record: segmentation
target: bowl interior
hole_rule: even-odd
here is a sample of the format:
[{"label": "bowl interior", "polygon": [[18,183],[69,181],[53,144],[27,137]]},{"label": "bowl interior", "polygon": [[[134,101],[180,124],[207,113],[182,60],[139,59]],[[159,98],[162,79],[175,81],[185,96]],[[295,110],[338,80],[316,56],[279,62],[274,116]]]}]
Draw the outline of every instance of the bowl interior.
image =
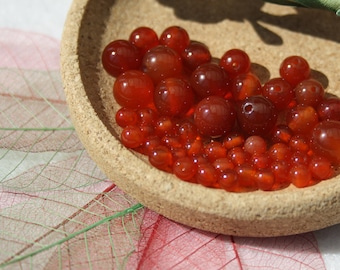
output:
[{"label": "bowl interior", "polygon": [[253,63],[252,68],[263,82],[279,75],[278,71],[281,60],[290,55],[300,55],[307,58],[313,70],[313,77],[319,80],[329,92],[340,95],[339,67],[338,63],[340,35],[338,28],[339,22],[334,14],[315,10],[298,9],[270,4],[255,0],[174,1],[156,0],[133,1],[129,0],[74,0],[66,22],[62,45],[62,70],[65,92],[74,124],[80,138],[91,156],[103,171],[123,190],[151,209],[181,223],[213,232],[245,236],[270,236],[294,234],[323,228],[340,222],[340,186],[338,177],[309,188],[297,189],[293,187],[273,192],[255,192],[240,194],[211,189],[181,181],[171,175],[152,168],[143,157],[122,147],[119,141],[119,128],[114,122],[115,113],[119,107],[113,99],[112,90],[114,79],[106,74],[101,65],[101,53],[106,44],[115,39],[127,39],[132,30],[140,26],[148,26],[154,29],[160,34],[162,30],[171,25],[179,25],[187,29],[192,40],[196,40],[206,43],[215,57],[221,57],[226,50],[233,48],[243,49],[249,54]]}]

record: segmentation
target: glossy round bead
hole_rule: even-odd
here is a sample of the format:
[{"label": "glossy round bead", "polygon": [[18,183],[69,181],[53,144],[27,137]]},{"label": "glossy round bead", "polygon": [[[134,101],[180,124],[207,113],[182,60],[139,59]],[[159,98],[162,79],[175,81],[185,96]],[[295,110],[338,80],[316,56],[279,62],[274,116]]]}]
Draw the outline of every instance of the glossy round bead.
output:
[{"label": "glossy round bead", "polygon": [[154,91],[154,102],[155,106],[160,114],[167,116],[177,117],[182,116],[187,113],[194,103],[194,93],[190,85],[185,81],[183,79],[171,77],[172,78],[167,78],[158,83]]},{"label": "glossy round bead", "polygon": [[293,88],[287,81],[282,78],[275,78],[271,79],[263,85],[262,90],[262,94],[272,102],[276,108],[276,109],[281,110],[286,109],[293,100],[294,98],[294,93]]},{"label": "glossy round bead", "polygon": [[178,77],[182,72],[183,67],[181,58],[177,52],[172,49],[168,47],[159,45],[159,46],[154,47],[145,53],[142,63],[142,69],[145,73],[149,75],[155,84],[159,83],[162,80],[171,77]]},{"label": "glossy round bead", "polygon": [[227,151],[220,142],[216,141],[212,141],[204,146],[204,149],[205,155],[210,162],[213,162],[218,159],[225,158],[227,157]]},{"label": "glossy round bead", "polygon": [[208,63],[211,61],[211,54],[208,47],[204,44],[200,42],[196,41],[191,41],[189,45],[184,50],[181,54],[184,66],[190,70],[191,71],[195,70],[197,67],[203,64]]},{"label": "glossy round bead", "polygon": [[236,101],[241,101],[249,97],[262,94],[261,93],[261,83],[258,77],[255,75],[251,73],[246,73],[248,74],[240,74],[238,75],[233,79],[231,88],[232,98]]},{"label": "glossy round bead", "polygon": [[115,120],[118,125],[123,128],[129,125],[135,125],[137,124],[138,116],[135,110],[124,107],[121,107],[117,112],[115,116]]},{"label": "glossy round bead", "polygon": [[226,134],[223,139],[223,146],[227,149],[229,150],[235,147],[243,147],[245,141],[245,137],[241,134],[236,132],[232,132]]},{"label": "glossy round bead", "polygon": [[275,181],[275,177],[273,173],[270,169],[261,169],[263,170],[256,171],[256,176],[255,174],[257,188],[258,187],[261,190],[268,191],[272,190]]},{"label": "glossy round bead", "polygon": [[327,158],[336,165],[340,165],[340,121],[328,120],[330,121],[323,121],[317,124],[314,128],[312,132],[311,146],[314,152],[318,155],[323,156]]},{"label": "glossy round bead", "polygon": [[237,181],[238,177],[236,171],[234,170],[228,169],[230,170],[225,170],[218,173],[218,183],[220,187],[220,188],[224,189],[228,191],[231,191],[233,186],[237,184]]},{"label": "glossy round bead", "polygon": [[139,127],[137,126],[128,126],[124,128],[121,133],[121,141],[124,146],[128,148],[136,148],[141,146],[144,142],[144,137]]},{"label": "glossy round bead", "polygon": [[167,28],[160,34],[159,41],[161,45],[166,46],[174,50],[178,53],[181,54],[184,50],[184,49],[188,47],[190,40],[189,35],[185,29],[179,26],[171,26]]},{"label": "glossy round bead", "polygon": [[309,78],[310,76],[310,67],[308,62],[303,57],[294,55],[288,57],[283,60],[280,66],[279,73],[280,71],[280,76],[290,83],[294,88],[298,83],[299,83],[304,80]]},{"label": "glossy round bead", "polygon": [[323,100],[324,96],[324,89],[320,82],[317,81],[313,79],[309,79],[301,82],[296,86],[294,90],[295,92],[295,97],[297,101],[298,104],[315,107],[315,109],[319,103]]},{"label": "glossy round bead", "polygon": [[150,49],[160,44],[159,43],[159,42],[157,34],[154,30],[148,27],[142,26],[143,27],[139,27],[132,31],[129,37],[129,41],[139,49],[142,55],[143,55]]},{"label": "glossy round bead", "polygon": [[148,157],[149,159],[150,164],[159,169],[168,172],[172,172],[173,164],[173,158],[170,149],[169,150],[166,146],[161,145],[154,147],[150,152]]},{"label": "glossy round bead", "polygon": [[299,165],[295,165],[290,169],[289,174],[289,178],[292,184],[297,187],[300,188],[306,187],[312,179],[312,176],[310,171],[309,171],[307,166],[302,164],[297,164]]},{"label": "glossy round bead", "polygon": [[116,40],[109,43],[104,49],[102,55],[102,64],[104,68],[111,76],[116,77],[125,71],[135,69],[139,69],[141,64],[141,60],[142,56],[137,47],[132,44],[126,40]]},{"label": "glossy round bead", "polygon": [[243,100],[237,108],[237,115],[238,123],[241,129],[246,133],[250,135],[268,136],[274,127],[276,123],[277,119],[277,115],[276,110],[273,104],[267,99],[262,96],[251,96]]},{"label": "glossy round bead", "polygon": [[227,73],[233,76],[235,76],[242,73],[248,73],[250,70],[251,63],[250,59],[248,55],[245,51],[238,49],[232,49],[227,51],[226,51],[221,58],[219,64]]},{"label": "glossy round bead", "polygon": [[270,140],[273,143],[279,143],[277,142],[285,143],[289,143],[290,140],[293,135],[293,133],[291,129],[286,125],[281,124],[274,127],[274,128],[271,135]]},{"label": "glossy round bead", "polygon": [[327,98],[322,100],[320,104],[318,105],[317,110],[318,115],[320,120],[322,121],[325,120],[333,120],[340,121],[340,99],[337,97],[330,97],[332,98]]},{"label": "glossy round bead", "polygon": [[212,187],[216,185],[218,177],[217,171],[215,169],[212,165],[213,164],[209,163],[205,162],[207,163],[202,163],[198,164],[196,176],[196,182],[200,184],[208,187]]},{"label": "glossy round bead", "polygon": [[227,100],[221,97],[215,96],[210,96],[200,101],[197,105],[194,114],[194,122],[198,130],[202,135],[210,137],[219,137],[229,132],[234,126],[236,115],[234,109],[233,104]]},{"label": "glossy round bead", "polygon": [[319,156],[316,156],[312,158],[309,164],[309,170],[310,170],[313,177],[317,180],[324,180],[332,178],[335,174],[334,168],[331,163],[327,158]]},{"label": "glossy round bead", "polygon": [[203,98],[211,96],[219,96],[224,97],[229,90],[229,79],[226,73],[222,68],[215,64],[211,63],[207,63],[199,66],[193,71],[190,78],[190,82],[196,94],[199,98]]},{"label": "glossy round bead", "polygon": [[197,166],[194,162],[192,158],[185,156],[187,157],[183,157],[176,160],[173,165],[173,173],[180,179],[187,181],[192,182],[197,172]]},{"label": "glossy round bead", "polygon": [[306,134],[308,134],[314,127],[318,122],[318,116],[316,111],[313,107],[309,106],[301,105],[297,105],[288,112],[286,119],[288,127],[295,133]]},{"label": "glossy round bead", "polygon": [[265,140],[260,136],[252,135],[254,136],[249,136],[245,141],[244,146],[244,150],[250,154],[252,154],[251,155],[256,153],[261,154],[267,151],[267,144]]},{"label": "glossy round bead", "polygon": [[124,107],[136,109],[145,107],[151,103],[153,99],[153,94],[154,88],[153,83],[150,77],[144,73],[140,71],[136,70],[128,70],[120,75],[115,81],[113,88],[113,93],[114,97],[118,104]]}]

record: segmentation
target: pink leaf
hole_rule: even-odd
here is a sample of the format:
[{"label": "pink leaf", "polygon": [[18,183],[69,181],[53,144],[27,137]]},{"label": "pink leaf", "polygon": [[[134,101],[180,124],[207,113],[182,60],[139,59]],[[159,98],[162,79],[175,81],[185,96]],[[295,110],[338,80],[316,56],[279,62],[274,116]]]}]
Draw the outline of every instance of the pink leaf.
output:
[{"label": "pink leaf", "polygon": [[131,258],[129,267],[132,269],[200,269],[204,270],[213,269],[285,269],[325,269],[324,262],[318,249],[316,239],[312,233],[286,237],[264,238],[256,238],[234,237],[209,233],[177,224],[151,211],[146,211],[141,229],[141,238],[137,245],[137,253]]}]

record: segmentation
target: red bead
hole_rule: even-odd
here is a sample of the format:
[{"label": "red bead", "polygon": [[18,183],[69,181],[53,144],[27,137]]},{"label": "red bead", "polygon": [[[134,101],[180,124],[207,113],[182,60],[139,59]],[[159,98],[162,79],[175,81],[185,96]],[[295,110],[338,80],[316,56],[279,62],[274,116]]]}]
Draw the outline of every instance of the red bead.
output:
[{"label": "red bead", "polygon": [[210,162],[214,162],[217,159],[226,158],[227,156],[227,150],[223,147],[222,143],[215,141],[209,143],[204,146],[205,155]]},{"label": "red bead", "polygon": [[299,165],[295,165],[290,169],[289,173],[289,177],[293,185],[299,188],[302,188],[308,186],[309,182],[312,180],[312,176],[310,171],[309,171],[307,166],[302,164],[297,164]]},{"label": "red bead", "polygon": [[309,78],[310,76],[310,68],[308,63],[303,57],[299,56],[290,56],[283,60],[283,61],[280,66],[280,69],[279,69],[281,77],[285,79],[287,81],[294,87],[299,83],[304,80]]},{"label": "red bead", "polygon": [[248,55],[245,51],[238,49],[232,49],[227,51],[226,51],[221,58],[219,65],[229,74],[233,76],[243,73],[248,73],[250,70],[251,63]]},{"label": "red bead", "polygon": [[297,101],[298,104],[309,106],[316,108],[319,103],[323,100],[324,94],[324,89],[320,82],[317,81],[313,79],[308,79],[301,82],[296,86],[294,90],[295,92],[295,97]]},{"label": "red bead", "polygon": [[317,111],[320,121],[327,120],[333,120],[340,121],[340,99],[337,97],[330,97],[332,98],[327,98],[321,101],[317,108]]},{"label": "red bead", "polygon": [[253,135],[255,136],[251,136],[246,139],[244,145],[244,150],[250,154],[252,154],[251,155],[256,153],[261,154],[266,152],[267,148],[267,144],[265,140],[262,137]]},{"label": "red bead", "polygon": [[249,135],[253,135],[268,136],[274,127],[276,123],[277,119],[277,115],[276,110],[273,104],[268,100],[262,96],[250,96],[243,100],[237,108],[237,117],[238,123],[240,127],[245,133]]},{"label": "red bead", "polygon": [[275,178],[273,172],[269,169],[264,169],[256,172],[255,179],[256,177],[256,184],[258,188],[265,191],[269,191],[272,190],[275,180]]},{"label": "red bead", "polygon": [[185,29],[179,26],[170,26],[164,30],[160,36],[159,41],[161,45],[166,46],[174,50],[178,53],[181,54],[184,50],[186,48],[189,46],[190,40],[189,35]]},{"label": "red bead", "polygon": [[312,158],[309,164],[309,170],[310,170],[313,177],[317,180],[324,180],[332,178],[335,174],[334,168],[333,167],[331,163],[327,158],[319,156],[316,156]]},{"label": "red bead", "polygon": [[123,128],[129,125],[135,125],[137,122],[138,118],[137,114],[135,110],[123,107],[117,111],[117,112],[115,116],[116,123],[121,127],[123,127]]},{"label": "red bead", "polygon": [[149,156],[149,161],[152,165],[158,169],[168,172],[172,172],[173,164],[173,158],[171,152],[166,146],[160,145],[155,147],[150,151]]},{"label": "red bead", "polygon": [[318,116],[316,111],[313,107],[309,106],[301,105],[297,105],[297,106],[293,108],[288,112],[286,120],[289,128],[294,132],[296,133],[303,134],[308,134],[314,127],[318,122]]},{"label": "red bead", "polygon": [[184,66],[190,70],[191,71],[195,70],[197,67],[203,64],[208,63],[211,61],[211,55],[209,50],[207,46],[204,44],[200,42],[195,41],[191,41],[187,48],[185,48],[181,55],[182,57],[183,62]]},{"label": "red bead", "polygon": [[120,75],[114,82],[113,91],[114,97],[118,104],[124,107],[136,109],[145,107],[151,103],[153,99],[153,95],[154,87],[151,78],[143,72],[136,70],[128,70]]},{"label": "red bead", "polygon": [[173,173],[180,179],[187,181],[192,182],[197,172],[197,165],[194,163],[192,158],[188,157],[183,157],[178,159],[174,162],[173,169]]},{"label": "red bead", "polygon": [[144,138],[142,133],[139,127],[135,126],[128,126],[124,128],[121,133],[121,141],[124,146],[128,148],[136,148],[140,146],[144,143]]},{"label": "red bead", "polygon": [[277,110],[281,110],[286,109],[293,100],[294,98],[294,93],[293,88],[287,81],[282,78],[273,78],[264,84],[262,88],[262,94],[267,98],[273,103]]},{"label": "red bead", "polygon": [[210,96],[200,101],[197,105],[194,114],[194,122],[198,130],[202,135],[210,137],[219,137],[231,131],[234,126],[236,115],[232,103],[225,99],[221,97],[215,96]]},{"label": "red bead", "polygon": [[141,64],[141,60],[142,56],[137,47],[132,44],[126,40],[116,40],[109,43],[104,49],[102,55],[102,63],[105,70],[112,76],[116,77],[125,71],[135,69],[139,69]]},{"label": "red bead", "polygon": [[217,171],[215,169],[212,165],[211,163],[200,163],[202,164],[198,164],[197,174],[196,175],[196,179],[197,183],[208,187],[212,187],[216,185],[218,177]]},{"label": "red bead", "polygon": [[154,94],[154,102],[155,106],[160,114],[167,116],[177,117],[182,116],[187,113],[194,103],[194,93],[190,85],[185,81],[179,78],[167,78],[158,83],[155,89]]},{"label": "red bead", "polygon": [[340,121],[328,120],[330,121],[323,121],[317,124],[314,129],[312,133],[312,141],[311,146],[314,152],[318,155],[323,156],[327,158],[336,165],[340,165]]},{"label": "red bead", "polygon": [[196,94],[199,98],[203,98],[211,96],[219,96],[224,97],[230,90],[229,83],[229,79],[225,71],[219,66],[215,64],[211,63],[207,63],[199,66],[193,71],[190,78],[190,82]]},{"label": "red bead", "polygon": [[154,47],[145,53],[142,63],[142,69],[145,73],[149,75],[155,84],[156,84],[162,80],[171,77],[178,77],[182,72],[183,68],[181,58],[176,51],[168,47],[163,46],[159,45],[159,46]]},{"label": "red bead", "polygon": [[139,27],[137,28],[131,32],[129,39],[129,41],[139,49],[142,55],[143,55],[150,49],[160,44],[156,32],[152,29],[148,27]]},{"label": "red bead", "polygon": [[261,93],[261,84],[259,78],[255,75],[251,73],[246,73],[248,74],[242,74],[238,75],[233,79],[232,84],[231,90],[233,99],[236,101],[241,101],[249,97],[262,94]]}]

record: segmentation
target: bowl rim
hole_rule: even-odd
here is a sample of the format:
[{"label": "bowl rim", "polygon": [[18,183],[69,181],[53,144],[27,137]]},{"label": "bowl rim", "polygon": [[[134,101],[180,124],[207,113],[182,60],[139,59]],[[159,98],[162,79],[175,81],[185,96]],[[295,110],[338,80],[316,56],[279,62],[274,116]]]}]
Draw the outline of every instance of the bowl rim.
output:
[{"label": "bowl rim", "polygon": [[258,191],[243,193],[234,193],[204,187],[200,185],[184,182],[167,173],[160,171],[141,161],[138,156],[122,146],[119,141],[101,120],[87,93],[82,74],[86,69],[93,70],[96,63],[86,66],[80,66],[80,59],[87,56],[79,54],[79,46],[89,46],[80,41],[80,37],[87,34],[83,32],[84,16],[97,16],[88,9],[88,4],[95,0],[73,0],[65,24],[61,45],[61,71],[64,90],[72,121],[79,137],[89,154],[103,172],[114,181],[118,187],[150,209],[178,222],[200,229],[218,233],[242,236],[271,236],[288,235],[306,232],[319,229],[340,223],[340,176],[331,179],[310,187],[299,189],[291,186],[285,189],[270,192]]}]

